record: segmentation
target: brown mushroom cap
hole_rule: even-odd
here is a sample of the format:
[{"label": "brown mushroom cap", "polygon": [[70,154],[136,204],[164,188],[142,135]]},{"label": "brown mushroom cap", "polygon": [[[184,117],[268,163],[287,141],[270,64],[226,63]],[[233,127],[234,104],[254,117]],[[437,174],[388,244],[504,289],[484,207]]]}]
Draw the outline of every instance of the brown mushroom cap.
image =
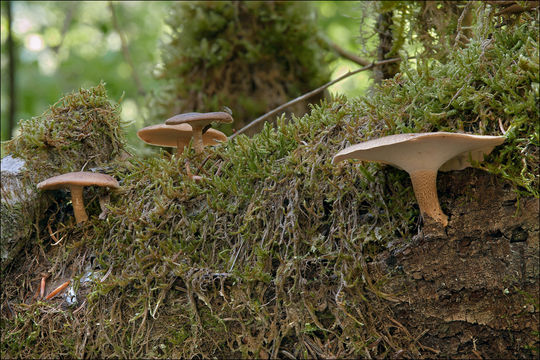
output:
[{"label": "brown mushroom cap", "polygon": [[104,174],[88,172],[71,172],[50,178],[37,184],[37,187],[42,190],[52,190],[69,187],[71,194],[71,198],[76,222],[79,223],[86,221],[88,217],[84,207],[83,192],[83,187],[92,185],[109,187],[114,188],[118,188],[119,186],[118,182],[111,176]]},{"label": "brown mushroom cap", "polygon": [[[146,127],[137,132],[138,137],[143,141],[149,144],[153,145],[171,147],[177,148],[178,144],[186,146],[190,141],[193,134],[192,127],[188,124],[171,125],[159,124]],[[203,134],[203,141],[204,145],[214,145],[227,140],[227,136],[223,133],[215,129],[208,129],[208,131]]]},{"label": "brown mushroom cap", "polygon": [[489,154],[495,146],[502,144],[505,138],[501,136],[484,136],[443,132],[433,133],[401,134],[388,136],[360,143],[344,149],[334,156],[333,162],[338,162],[347,159],[374,161],[392,165],[408,172],[411,178],[413,189],[421,211],[446,227],[448,223],[447,217],[441,210],[437,194],[436,183],[436,177],[439,169],[445,171],[462,169],[470,165],[469,158],[478,161],[483,160],[484,154]]},{"label": "brown mushroom cap", "polygon": [[42,190],[54,190],[67,187],[70,185],[83,186],[89,186],[93,185],[98,186],[102,186],[114,188],[118,188],[119,185],[116,179],[109,175],[99,173],[85,172],[70,172],[47,179],[37,184],[37,187]]},{"label": "brown mushroom cap", "polygon": [[165,124],[169,125],[186,124],[190,124],[193,126],[204,127],[208,125],[213,122],[229,123],[233,122],[233,118],[229,113],[223,112],[211,112],[205,113],[193,112],[188,113],[179,114],[172,117],[166,120]]}]

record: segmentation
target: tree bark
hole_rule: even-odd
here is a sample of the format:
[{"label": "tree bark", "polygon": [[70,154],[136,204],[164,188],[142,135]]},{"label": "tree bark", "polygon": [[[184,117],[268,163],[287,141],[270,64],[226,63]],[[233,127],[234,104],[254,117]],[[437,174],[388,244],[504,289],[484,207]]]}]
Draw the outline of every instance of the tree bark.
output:
[{"label": "tree bark", "polygon": [[439,174],[438,187],[442,205],[449,216],[449,224],[446,229],[433,223],[426,224],[420,233],[409,242],[405,242],[381,254],[375,262],[368,264],[375,280],[385,281],[382,291],[392,294],[399,300],[389,304],[393,315],[410,333],[425,334],[417,341],[425,347],[424,356],[463,358],[521,358],[535,355],[530,349],[538,346],[538,310],[539,278],[539,226],[538,222],[539,202],[536,198],[517,199],[515,192],[500,178],[476,169],[468,169],[463,171]]},{"label": "tree bark", "polygon": [[[392,46],[394,41],[392,32],[393,18],[393,11],[389,11],[379,15],[376,25],[376,31],[379,37],[379,45],[377,51],[377,60],[380,61],[385,60],[391,57]],[[388,79],[394,77],[399,70],[399,64],[395,63],[390,63],[381,66],[374,69],[374,75],[375,83],[379,83],[384,79]]]}]

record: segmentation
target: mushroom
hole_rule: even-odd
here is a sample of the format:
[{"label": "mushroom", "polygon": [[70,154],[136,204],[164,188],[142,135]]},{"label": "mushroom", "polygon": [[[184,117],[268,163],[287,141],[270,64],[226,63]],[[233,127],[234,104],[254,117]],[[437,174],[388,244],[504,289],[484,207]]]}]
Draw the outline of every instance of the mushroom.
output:
[{"label": "mushroom", "polygon": [[448,225],[448,218],[441,210],[437,194],[436,179],[438,170],[445,171],[460,170],[471,165],[469,159],[482,162],[483,156],[490,153],[494,147],[503,143],[505,138],[501,136],[485,136],[443,132],[436,132],[432,133],[416,133],[392,135],[360,143],[346,148],[335,155],[333,159],[334,164],[346,159],[355,159],[380,162],[386,164],[392,165],[408,172],[411,178],[413,189],[422,214],[426,214],[444,226]]},{"label": "mushroom", "polygon": [[[146,127],[137,132],[138,137],[143,141],[149,144],[154,145],[170,147],[175,147],[177,150],[177,155],[181,154],[185,146],[188,145],[194,133],[191,126],[187,124],[171,125],[159,124]],[[208,129],[208,131],[203,134],[202,139],[203,145],[214,145],[227,140],[227,136],[223,133],[215,129]]]},{"label": "mushroom", "polygon": [[37,188],[43,190],[54,190],[62,188],[69,188],[71,192],[72,201],[76,222],[79,223],[86,221],[88,217],[84,207],[83,194],[83,187],[92,185],[109,187],[112,188],[118,188],[119,186],[118,182],[112,177],[106,174],[87,172],[70,172],[47,179],[37,184]]},{"label": "mushroom", "polygon": [[223,112],[213,112],[205,113],[192,112],[188,113],[180,114],[166,120],[164,124],[168,125],[189,124],[193,127],[193,134],[194,148],[196,153],[200,153],[204,150],[203,139],[203,135],[206,131],[204,130],[213,122],[229,123],[233,122],[233,118],[229,113]]}]

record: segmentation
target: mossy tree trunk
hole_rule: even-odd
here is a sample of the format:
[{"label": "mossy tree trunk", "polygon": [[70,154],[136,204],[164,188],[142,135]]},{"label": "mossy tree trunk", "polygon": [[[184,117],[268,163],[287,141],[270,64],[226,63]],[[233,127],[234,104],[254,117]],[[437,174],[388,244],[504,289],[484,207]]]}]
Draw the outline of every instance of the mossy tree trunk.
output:
[{"label": "mossy tree trunk", "polygon": [[[379,39],[379,44],[377,50],[377,61],[385,60],[393,56],[392,52],[394,40],[393,38],[394,12],[392,11],[388,11],[383,13],[379,14],[376,25],[376,29]],[[384,79],[393,78],[399,69],[399,64],[393,63],[385,64],[374,69],[374,79],[376,83],[380,83]]]}]

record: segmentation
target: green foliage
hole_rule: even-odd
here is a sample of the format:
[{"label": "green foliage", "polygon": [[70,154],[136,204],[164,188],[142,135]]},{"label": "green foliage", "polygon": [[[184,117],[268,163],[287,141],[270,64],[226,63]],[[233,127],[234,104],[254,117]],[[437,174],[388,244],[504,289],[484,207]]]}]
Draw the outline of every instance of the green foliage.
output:
[{"label": "green foliage", "polygon": [[[128,103],[130,111],[125,111],[125,119],[143,124],[144,106],[130,68],[123,55],[119,36],[112,23],[108,2],[12,1],[14,23],[12,30],[16,47],[17,89],[17,106],[15,120],[27,119],[43,112],[63,94],[70,92],[79,87],[88,88],[102,81],[106,82],[109,95],[113,99],[124,98],[123,107]],[[152,73],[152,64],[158,60],[159,55],[156,49],[156,44],[161,33],[162,21],[169,3],[157,1],[151,2],[119,2],[114,2],[120,29],[124,36],[138,76],[143,86],[147,91],[156,85]],[[7,134],[8,89],[7,82],[8,76],[6,39],[8,30],[3,1],[2,10],[1,52],[2,56],[2,100],[1,113],[2,141],[8,140],[17,133]],[[30,45],[30,39],[34,39],[40,46],[33,49]]]},{"label": "green foliage", "polygon": [[[150,117],[151,122],[157,123],[177,113],[192,111],[217,111],[226,106],[232,109],[236,127],[289,100],[328,81],[330,73],[325,65],[329,62],[328,51],[325,44],[318,35],[318,31],[310,4],[303,2],[181,2],[173,5],[171,14],[166,21],[171,30],[170,40],[161,49],[163,65],[159,77],[165,81],[163,88],[152,97],[150,108],[153,112]],[[246,106],[247,101],[251,106]]]}]

